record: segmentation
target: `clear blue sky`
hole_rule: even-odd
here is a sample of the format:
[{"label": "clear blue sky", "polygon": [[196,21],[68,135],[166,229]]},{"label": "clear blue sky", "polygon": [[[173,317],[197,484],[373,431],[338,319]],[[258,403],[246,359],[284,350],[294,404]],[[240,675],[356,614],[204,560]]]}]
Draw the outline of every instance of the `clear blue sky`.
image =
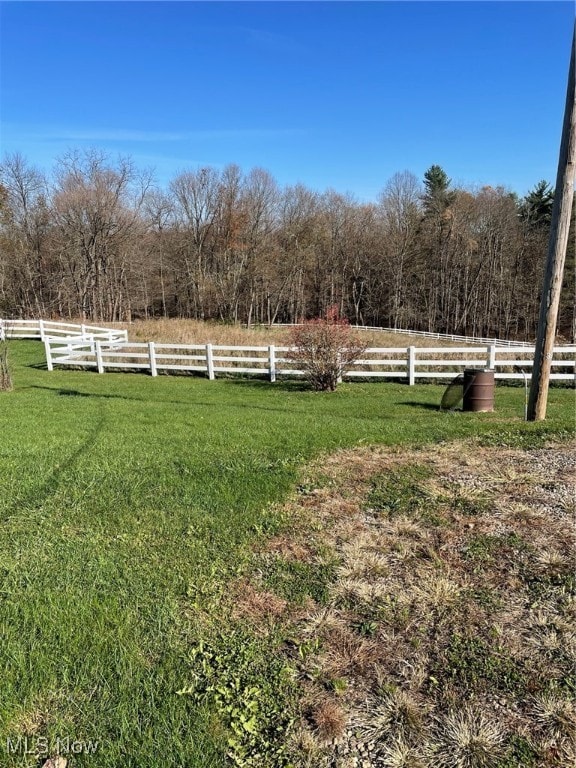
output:
[{"label": "clear blue sky", "polygon": [[184,169],[237,163],[245,172],[256,165],[268,169],[281,185],[300,182],[315,189],[353,193],[360,200],[373,200],[393,173],[407,169],[420,177],[431,164],[441,164],[454,182],[469,185],[503,185],[523,195],[543,177],[554,184],[565,98],[574,9],[573,2],[4,2],[0,2],[1,68],[1,153],[18,151],[39,167],[50,171],[56,158],[70,148],[98,147],[114,154],[130,154],[139,167],[154,167],[161,185]]}]

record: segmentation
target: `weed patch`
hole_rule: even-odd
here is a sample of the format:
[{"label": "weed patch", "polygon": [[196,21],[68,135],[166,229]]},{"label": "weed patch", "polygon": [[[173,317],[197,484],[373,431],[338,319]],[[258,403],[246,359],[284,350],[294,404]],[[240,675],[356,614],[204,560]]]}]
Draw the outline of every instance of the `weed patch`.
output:
[{"label": "weed patch", "polygon": [[307,600],[311,600],[320,605],[326,604],[328,597],[328,588],[334,576],[335,562],[315,562],[309,563],[296,560],[288,560],[276,559],[269,567],[264,577],[264,583],[266,587],[279,595],[289,602],[296,605],[303,605]]},{"label": "weed patch", "polygon": [[262,640],[255,642],[254,637],[235,629],[208,641],[202,641],[188,651],[189,676],[193,680],[178,691],[178,695],[190,698],[197,707],[207,706],[222,726],[221,732],[226,735],[227,755],[231,762],[240,768],[252,768],[270,765],[281,767],[289,765],[288,744],[292,722],[289,704],[291,697],[290,672],[273,647],[263,654]]},{"label": "weed patch", "polygon": [[493,691],[514,692],[518,695],[522,695],[526,689],[526,681],[521,667],[509,655],[505,647],[496,645],[477,636],[453,634],[449,637],[447,645],[442,651],[436,663],[431,667],[432,675],[438,678],[451,678],[451,684],[456,684],[469,693],[482,689],[489,689]]},{"label": "weed patch", "polygon": [[428,468],[422,465],[391,472],[373,477],[371,481],[371,488],[367,500],[367,505],[375,511],[389,518],[418,516],[431,502],[430,496],[422,486],[422,481],[431,476]]}]

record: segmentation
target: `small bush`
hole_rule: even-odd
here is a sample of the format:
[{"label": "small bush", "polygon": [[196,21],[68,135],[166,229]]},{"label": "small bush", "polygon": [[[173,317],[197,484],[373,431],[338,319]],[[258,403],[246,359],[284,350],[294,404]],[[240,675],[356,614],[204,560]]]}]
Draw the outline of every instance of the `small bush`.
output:
[{"label": "small bush", "polygon": [[288,355],[290,359],[298,364],[304,372],[307,379],[316,391],[334,391],[342,376],[365,351],[366,346],[351,327],[346,319],[340,318],[336,308],[330,308],[325,317],[307,321],[291,331],[290,338],[291,350]]}]

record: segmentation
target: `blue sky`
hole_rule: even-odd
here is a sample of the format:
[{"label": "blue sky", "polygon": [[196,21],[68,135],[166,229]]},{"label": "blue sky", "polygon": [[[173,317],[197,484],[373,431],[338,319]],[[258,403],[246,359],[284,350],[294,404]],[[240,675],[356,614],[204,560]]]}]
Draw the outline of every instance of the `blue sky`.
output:
[{"label": "blue sky", "polygon": [[282,186],[299,182],[315,189],[353,193],[359,200],[373,200],[394,172],[408,170],[420,177],[431,164],[441,164],[455,183],[467,185],[503,185],[523,195],[543,177],[554,184],[564,106],[574,11],[573,2],[0,2],[0,153],[19,151],[31,162],[48,171],[67,149],[93,147],[132,157],[139,167],[153,167],[162,186],[183,169],[236,163],[245,171],[256,166],[267,168]]}]

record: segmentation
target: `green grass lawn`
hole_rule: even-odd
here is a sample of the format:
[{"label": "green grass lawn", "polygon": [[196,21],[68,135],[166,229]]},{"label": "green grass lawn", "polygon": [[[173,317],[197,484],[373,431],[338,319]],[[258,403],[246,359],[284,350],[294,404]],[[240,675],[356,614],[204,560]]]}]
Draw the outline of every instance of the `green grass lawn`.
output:
[{"label": "green grass lawn", "polygon": [[[197,698],[177,693],[190,684],[199,641],[214,631],[225,637],[228,627],[218,626],[217,597],[248,563],[254,543],[283,525],[271,503],[282,499],[297,483],[301,464],[321,453],[360,444],[414,445],[482,434],[490,442],[532,442],[548,435],[574,432],[574,390],[551,389],[546,423],[523,423],[524,389],[497,387],[493,414],[441,413],[436,409],[443,386],[347,382],[332,394],[316,394],[295,383],[231,379],[210,382],[199,377],[119,374],[45,370],[42,345],[34,342],[12,342],[9,350],[15,390],[0,394],[0,766],[33,766],[59,743],[98,741],[96,752],[76,754],[74,766],[160,768],[224,766],[228,735],[222,720]],[[251,663],[264,678],[275,662],[270,640],[243,639],[252,649]]]}]

